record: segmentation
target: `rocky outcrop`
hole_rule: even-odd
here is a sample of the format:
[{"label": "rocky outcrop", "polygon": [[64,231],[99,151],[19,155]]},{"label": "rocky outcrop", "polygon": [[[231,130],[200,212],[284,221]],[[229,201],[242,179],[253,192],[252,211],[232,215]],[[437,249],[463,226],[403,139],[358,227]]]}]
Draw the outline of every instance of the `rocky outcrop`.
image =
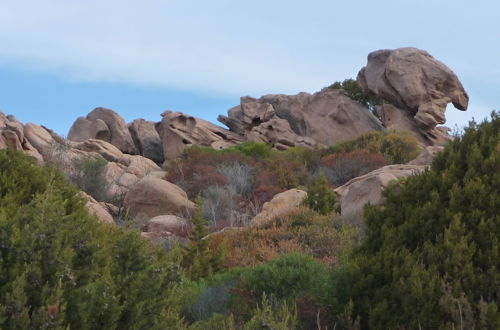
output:
[{"label": "rocky outcrop", "polygon": [[257,226],[262,225],[268,222],[277,217],[282,216],[288,213],[292,210],[299,207],[303,200],[306,198],[307,194],[306,192],[298,189],[290,189],[274,196],[271,201],[264,203],[262,211],[253,218],[250,223],[251,226]]},{"label": "rocky outcrop", "polygon": [[105,208],[105,207],[98,202],[91,196],[83,192],[80,192],[83,197],[87,202],[86,201],[86,206],[90,214],[95,215],[98,219],[100,221],[104,223],[113,224],[115,224],[113,218],[110,214]]},{"label": "rocky outcrop", "polygon": [[382,191],[386,187],[393,181],[405,177],[424,171],[427,166],[411,165],[389,165],[353,179],[334,190],[340,199],[341,213],[342,217],[351,217],[362,214],[363,208],[368,202],[375,205],[383,203]]},{"label": "rocky outcrop", "polygon": [[25,136],[24,129],[23,125],[12,115],[6,115],[0,111],[0,149],[10,148],[17,151],[22,151],[24,152],[36,160],[39,164],[43,164],[43,158],[36,148],[33,147]]},{"label": "rocky outcrop", "polygon": [[113,111],[105,108],[96,108],[85,117],[87,118],[79,117],[72,126],[68,134],[68,139],[77,142],[81,142],[90,139],[96,139],[103,140],[112,144],[124,153],[133,154],[137,154],[137,150],[135,146],[127,126],[123,118]]},{"label": "rocky outcrop", "polygon": [[294,95],[267,95],[257,99],[246,97],[241,98],[240,105],[229,110],[227,116],[219,116],[218,120],[228,126],[232,131],[241,135],[245,140],[267,142],[280,149],[295,146],[329,145],[342,140],[352,139],[365,132],[372,130],[382,130],[383,128],[379,120],[364,107],[352,100],[342,90],[324,90],[313,94],[301,93]]},{"label": "rocky outcrop", "polygon": [[411,130],[421,137],[429,145],[443,144],[447,137],[446,131],[440,130],[436,126],[445,123],[445,112],[447,104],[451,102],[458,110],[466,110],[468,105],[468,96],[456,75],[446,65],[435,59],[425,51],[414,48],[401,48],[393,50],[381,50],[369,53],[367,66],[362,68],[358,74],[357,81],[365,92],[376,96],[391,104],[380,107],[377,111],[385,127],[389,128]]},{"label": "rocky outcrop", "polygon": [[138,152],[141,155],[152,160],[157,163],[162,163],[164,160],[163,148],[161,139],[155,127],[155,123],[151,121],[147,121],[143,119],[137,119],[128,125],[128,128]]},{"label": "rocky outcrop", "polygon": [[165,159],[171,159],[177,157],[185,148],[194,144],[205,146],[210,146],[216,149],[223,149],[244,141],[239,135],[222,128],[204,120],[178,112],[166,111],[162,114],[163,120],[156,126],[162,141]]},{"label": "rocky outcrop", "polygon": [[445,147],[439,146],[428,146],[413,160],[409,162],[408,161],[408,165],[431,165],[433,159],[436,155],[438,153],[443,151]]},{"label": "rocky outcrop", "polygon": [[195,207],[194,203],[188,200],[187,195],[181,188],[165,180],[150,176],[146,176],[132,186],[126,195],[124,204],[129,210],[131,216],[141,220],[148,219],[161,215],[170,214],[189,213],[193,211]]},{"label": "rocky outcrop", "polygon": [[157,216],[151,219],[147,222],[147,232],[169,232],[179,237],[187,237],[189,233],[190,223],[186,220],[182,218],[178,217],[174,215],[160,215],[162,216]]}]

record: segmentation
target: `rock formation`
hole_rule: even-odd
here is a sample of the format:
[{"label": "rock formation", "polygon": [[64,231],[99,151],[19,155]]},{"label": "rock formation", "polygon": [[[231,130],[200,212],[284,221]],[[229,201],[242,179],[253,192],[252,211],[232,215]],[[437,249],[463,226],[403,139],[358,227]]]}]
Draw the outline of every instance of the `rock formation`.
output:
[{"label": "rock formation", "polygon": [[124,119],[115,112],[109,109],[103,108],[96,108],[85,117],[79,117],[72,126],[68,134],[68,139],[77,142],[81,142],[90,139],[99,139],[111,143],[124,153],[133,154],[137,154],[137,150],[135,146],[127,126]]},{"label": "rock formation", "polygon": [[147,220],[160,215],[173,215],[181,213],[189,214],[195,209],[195,204],[187,199],[187,195],[181,188],[165,180],[149,176],[147,176],[142,179],[133,185],[127,193],[125,199],[125,205],[129,210],[131,216],[139,219],[143,219]]},{"label": "rock formation", "polygon": [[194,144],[205,146],[210,146],[216,149],[222,149],[244,141],[239,135],[222,128],[204,120],[178,112],[166,111],[162,114],[163,120],[157,125],[157,129],[162,140],[165,159],[171,159],[176,157],[187,147]]},{"label": "rock formation", "polygon": [[17,151],[23,151],[29,155],[33,158],[39,163],[43,163],[43,158],[36,148],[33,147],[25,136],[24,131],[24,126],[12,115],[6,115],[0,111],[0,149],[10,148]]},{"label": "rock formation", "polygon": [[250,223],[251,226],[257,226],[262,225],[277,217],[281,216],[300,206],[300,205],[307,195],[305,191],[297,189],[291,189],[275,195],[271,201],[264,203],[262,211],[253,218]]},{"label": "rock formation", "polygon": [[137,119],[128,125],[128,128],[139,154],[154,161],[155,162],[161,164],[164,160],[163,148],[161,139],[155,127],[155,123],[151,121],[147,121],[143,119]]},{"label": "rock formation", "polygon": [[382,190],[388,186],[392,181],[418,173],[425,170],[426,166],[412,165],[388,165],[351,180],[334,190],[340,199],[341,213],[342,217],[354,217],[358,216],[361,218],[363,208],[368,202],[377,205],[383,202]]},{"label": "rock formation", "polygon": [[377,111],[385,127],[400,130],[412,130],[424,141],[429,145],[442,144],[447,138],[446,132],[436,126],[445,123],[445,112],[447,104],[451,102],[458,110],[466,110],[468,105],[468,96],[458,78],[446,65],[435,59],[425,51],[414,48],[401,48],[393,50],[381,50],[369,53],[367,66],[362,68],[358,74],[357,81],[365,93],[370,93],[382,99],[389,104],[383,105]]},{"label": "rock formation", "polygon": [[278,149],[283,149],[293,146],[300,146],[329,145],[339,141],[351,139],[365,132],[372,130],[382,130],[383,128],[379,120],[364,107],[352,100],[342,90],[324,90],[313,94],[301,93],[294,95],[267,95],[257,99],[246,97],[241,98],[241,104],[229,110],[227,116],[219,116],[218,120],[228,126],[232,131],[241,135],[245,140],[266,142],[271,144]]}]

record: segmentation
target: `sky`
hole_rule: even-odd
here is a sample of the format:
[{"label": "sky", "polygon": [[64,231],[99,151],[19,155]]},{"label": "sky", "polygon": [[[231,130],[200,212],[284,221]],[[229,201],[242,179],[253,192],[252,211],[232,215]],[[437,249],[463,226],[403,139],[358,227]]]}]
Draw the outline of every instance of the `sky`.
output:
[{"label": "sky", "polygon": [[44,125],[65,136],[76,117],[84,116],[95,107],[102,106],[115,110],[128,121],[138,118],[159,121],[164,110],[180,111],[215,122],[218,114],[225,114],[229,108],[238,104],[240,96],[248,95],[256,97],[273,93],[295,94],[302,91],[315,92],[335,81],[356,77],[358,71],[365,65],[368,53],[377,50],[412,46],[425,50],[451,68],[458,76],[471,98],[467,112],[456,111],[450,104],[446,114],[449,127],[464,127],[471,118],[484,119],[494,109],[499,109],[500,83],[500,1],[426,0],[329,1],[317,0],[254,0],[250,1],[226,0],[197,1],[185,0],[0,0],[0,111],[14,115],[23,123],[32,122]]}]

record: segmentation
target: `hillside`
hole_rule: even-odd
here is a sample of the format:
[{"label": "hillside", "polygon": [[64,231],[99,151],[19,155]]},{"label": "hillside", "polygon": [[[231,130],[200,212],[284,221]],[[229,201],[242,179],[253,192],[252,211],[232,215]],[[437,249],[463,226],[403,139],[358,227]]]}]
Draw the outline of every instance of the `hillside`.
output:
[{"label": "hillside", "polygon": [[66,139],[35,123],[22,124],[13,117],[0,113],[0,150],[0,217],[1,234],[0,328],[122,328],[259,329],[265,326],[278,329],[385,328],[496,328],[500,325],[498,281],[500,220],[498,216],[500,177],[500,119],[494,111],[489,122],[469,125],[462,136],[451,137],[444,125],[446,104],[451,103],[461,111],[467,108],[468,96],[454,72],[426,52],[413,48],[373,51],[355,81],[347,78],[313,94],[242,97],[240,104],[218,118],[227,128],[178,112],[164,111],[160,123],[138,119],[128,124],[115,111],[99,107],[74,122]]}]

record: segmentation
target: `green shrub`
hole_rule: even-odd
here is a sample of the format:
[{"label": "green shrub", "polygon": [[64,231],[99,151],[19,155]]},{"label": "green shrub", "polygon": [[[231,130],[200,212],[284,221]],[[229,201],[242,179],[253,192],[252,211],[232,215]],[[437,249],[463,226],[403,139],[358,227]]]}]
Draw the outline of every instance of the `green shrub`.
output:
[{"label": "green shrub", "polygon": [[381,154],[384,158],[387,164],[397,164],[406,163],[416,158],[421,151],[418,141],[415,137],[406,132],[386,131],[382,132],[378,131],[372,131],[364,134],[353,140],[341,142],[329,147],[325,154],[330,154],[342,152],[353,152],[353,151],[365,149],[374,154]]},{"label": "green shrub", "polygon": [[480,126],[473,123],[466,129],[464,135],[453,140],[434,160],[430,171],[409,178],[401,185],[387,189],[384,194],[386,199],[385,205],[364,208],[367,227],[366,236],[361,245],[355,252],[353,261],[343,279],[348,288],[350,298],[353,302],[352,319],[360,318],[362,328],[385,329],[394,328],[470,329],[474,328],[491,329],[500,329],[500,272],[500,215],[500,115],[494,112],[490,122],[483,122]]},{"label": "green shrub", "polygon": [[336,209],[336,196],[334,192],[329,185],[326,177],[321,171],[317,179],[313,183],[308,186],[307,191],[307,197],[305,198],[303,203],[310,208],[323,215],[328,214],[332,212]]},{"label": "green shrub", "polygon": [[108,162],[104,159],[100,157],[86,157],[73,160],[72,165],[73,169],[69,180],[82,190],[93,197],[98,201],[107,201],[108,197],[106,191],[107,184],[105,178],[105,172]]},{"label": "green shrub", "polygon": [[366,107],[373,112],[376,106],[382,104],[382,100],[374,96],[370,95],[364,93],[362,89],[356,81],[352,79],[346,79],[342,82],[335,82],[327,88],[332,89],[343,89],[348,95],[351,99],[357,102]]},{"label": "green shrub", "polygon": [[270,262],[242,270],[242,277],[245,288],[251,291],[254,296],[260,297],[265,293],[276,297],[280,299],[295,299],[307,293],[317,296],[321,296],[323,287],[322,286],[325,282],[327,274],[327,268],[312,257],[304,254],[296,253],[291,253],[270,261]]},{"label": "green shrub", "polygon": [[151,246],[134,232],[129,232],[111,225],[99,223],[95,217],[89,215],[75,187],[67,185],[63,176],[54,169],[38,167],[25,155],[8,151],[0,151],[0,329],[77,328],[99,328],[114,329],[137,328],[164,328],[180,322],[177,316],[177,298],[174,290],[180,281],[180,275],[176,261],[169,260],[161,250]]}]

